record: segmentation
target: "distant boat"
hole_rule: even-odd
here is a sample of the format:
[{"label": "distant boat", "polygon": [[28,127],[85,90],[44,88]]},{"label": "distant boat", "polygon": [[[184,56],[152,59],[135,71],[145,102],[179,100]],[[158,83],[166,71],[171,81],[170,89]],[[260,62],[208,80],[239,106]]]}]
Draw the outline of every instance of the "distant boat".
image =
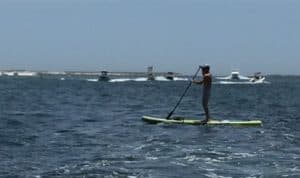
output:
[{"label": "distant boat", "polygon": [[220,80],[222,80],[216,83],[223,84],[255,84],[270,83],[266,81],[265,82],[265,77],[262,76],[260,72],[255,73],[253,77],[247,77],[240,75],[238,71],[233,71],[230,76],[224,77],[215,77]]},{"label": "distant boat", "polygon": [[239,75],[241,74],[237,71],[232,71],[230,75],[225,77],[216,77],[217,79],[222,80],[230,80],[234,81],[245,80],[250,80],[250,78],[245,76]]},{"label": "distant boat", "polygon": [[106,71],[101,71],[101,75],[99,76],[98,81],[109,81],[110,79],[108,75],[108,72]]},{"label": "distant boat", "polygon": [[37,76],[37,72],[25,71],[2,71],[0,75],[5,76],[13,76],[26,77],[30,77]]},{"label": "distant boat", "polygon": [[2,75],[5,76],[18,76],[18,73],[13,71],[11,72],[3,72]]},{"label": "distant boat", "polygon": [[147,80],[151,81],[155,80],[155,77],[153,73],[153,66],[149,66],[147,72]]},{"label": "distant boat", "polygon": [[22,72],[18,72],[17,75],[23,77],[30,77],[37,76],[37,73],[36,72],[24,71],[20,71]]},{"label": "distant boat", "polygon": [[167,72],[166,76],[164,77],[169,80],[174,80],[175,74],[172,72]]},{"label": "distant boat", "polygon": [[262,72],[258,72],[254,73],[254,75],[251,79],[250,77],[250,82],[257,83],[263,83],[265,79],[264,75],[263,77],[261,73]]}]

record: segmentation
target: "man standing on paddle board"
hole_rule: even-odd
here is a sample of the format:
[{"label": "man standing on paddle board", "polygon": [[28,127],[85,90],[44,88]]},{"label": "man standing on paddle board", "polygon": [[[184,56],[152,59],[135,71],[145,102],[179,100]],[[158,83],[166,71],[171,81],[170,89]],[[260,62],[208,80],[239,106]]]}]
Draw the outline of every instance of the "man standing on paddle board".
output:
[{"label": "man standing on paddle board", "polygon": [[205,119],[203,122],[203,123],[207,123],[210,118],[210,116],[208,106],[209,101],[210,97],[212,82],[212,76],[210,72],[210,66],[208,65],[204,65],[199,67],[203,70],[202,71],[203,80],[200,81],[194,80],[193,79],[193,83],[198,84],[203,84],[203,91],[202,100],[203,110],[204,108],[206,118]]}]

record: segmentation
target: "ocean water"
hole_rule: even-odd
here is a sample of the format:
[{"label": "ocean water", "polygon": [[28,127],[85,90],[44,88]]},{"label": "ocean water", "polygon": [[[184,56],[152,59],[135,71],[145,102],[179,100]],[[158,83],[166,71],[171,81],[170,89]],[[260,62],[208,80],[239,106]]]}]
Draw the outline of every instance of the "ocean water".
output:
[{"label": "ocean water", "polygon": [[[139,80],[132,80],[120,82],[92,82],[88,80],[48,77],[42,78],[34,77],[24,78],[0,77],[0,177],[110,177],[179,177],[300,177],[300,77],[293,77],[271,76],[267,78],[270,84],[248,85],[213,85],[213,91],[210,106],[213,117],[217,119],[238,120],[260,119],[264,122],[262,127],[201,126],[157,124],[153,125],[145,123],[140,119],[144,115],[165,117],[175,104],[188,83],[187,81],[158,81],[150,82]],[[201,105],[201,86],[193,85],[175,113],[176,116],[187,116],[201,119],[204,117]]]}]

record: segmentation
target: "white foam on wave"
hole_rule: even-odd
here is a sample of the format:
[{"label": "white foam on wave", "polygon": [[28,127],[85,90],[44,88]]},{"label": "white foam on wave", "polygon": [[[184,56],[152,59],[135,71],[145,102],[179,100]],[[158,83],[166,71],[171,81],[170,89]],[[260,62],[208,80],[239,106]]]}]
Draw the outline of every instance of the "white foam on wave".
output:
[{"label": "white foam on wave", "polygon": [[185,164],[180,162],[173,161],[170,163],[175,165],[184,167],[189,166]]},{"label": "white foam on wave", "polygon": [[[149,81],[147,77],[141,77],[137,78],[118,78],[109,80],[109,82],[115,83],[116,82],[128,82],[132,81],[137,82],[144,82]],[[169,82],[167,81],[171,81],[173,80],[169,80],[163,76],[157,76],[156,78],[155,76],[155,81],[164,81]],[[173,81],[188,81],[188,78],[183,78],[175,77]],[[98,82],[98,79],[86,79],[87,81],[92,82]]]},{"label": "white foam on wave", "polygon": [[87,81],[92,82],[98,82],[98,79],[87,79]]},{"label": "white foam on wave", "polygon": [[132,81],[141,82],[148,81],[147,78],[143,77],[139,77],[141,78],[124,78],[112,79],[108,82],[127,82]]},{"label": "white foam on wave", "polygon": [[[171,81],[173,80],[170,80],[163,76],[159,76],[155,77],[155,80],[160,81]],[[184,78],[174,77],[173,81],[186,81],[190,80],[188,78]]]},{"label": "white foam on wave", "polygon": [[184,159],[188,161],[188,162],[192,162],[200,160],[200,158],[199,158],[194,155],[189,155],[183,158]]},{"label": "white foam on wave", "polygon": [[242,85],[246,84],[247,85],[264,84],[269,84],[271,83],[266,81],[262,82],[252,82],[248,81],[244,82],[240,82],[226,81],[220,81],[218,82],[214,82],[214,84],[230,85],[236,85],[234,84]]},{"label": "white foam on wave", "polygon": [[292,172],[300,172],[300,168],[296,166],[296,167],[290,168],[288,169]]},{"label": "white foam on wave", "polygon": [[175,76],[174,81],[189,81],[189,79],[187,78],[182,78],[176,77]]},{"label": "white foam on wave", "polygon": [[163,76],[158,76],[154,78],[156,79],[154,80],[159,81],[171,81],[169,80]]},{"label": "white foam on wave", "polygon": [[149,80],[145,77],[139,77],[141,78],[137,78],[132,81],[147,81]]},{"label": "white foam on wave", "polygon": [[159,157],[149,156],[145,158],[147,159],[145,160],[157,160],[158,158]]},{"label": "white foam on wave", "polygon": [[233,178],[231,177],[227,177],[218,175],[212,172],[207,173],[209,174],[203,174],[206,176],[210,178]]},{"label": "white foam on wave", "polygon": [[233,153],[234,156],[238,158],[242,158],[255,157],[256,155],[257,154],[245,153]]},{"label": "white foam on wave", "polygon": [[212,151],[208,151],[208,153],[216,155],[225,156],[227,155],[224,153],[213,150]]},{"label": "white foam on wave", "polygon": [[127,82],[132,80],[128,78],[121,78],[119,79],[112,79],[108,82]]},{"label": "white foam on wave", "polygon": [[207,158],[202,158],[200,159],[206,162],[206,163],[211,164],[223,162],[224,161],[220,161],[222,160],[212,158],[206,157]]}]

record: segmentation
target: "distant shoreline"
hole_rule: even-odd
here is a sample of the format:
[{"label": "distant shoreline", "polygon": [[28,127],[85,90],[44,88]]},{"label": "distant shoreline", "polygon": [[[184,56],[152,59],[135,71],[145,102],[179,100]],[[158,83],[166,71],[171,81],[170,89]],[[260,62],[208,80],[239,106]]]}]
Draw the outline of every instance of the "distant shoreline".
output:
[{"label": "distant shoreline", "polygon": [[[97,76],[101,75],[101,71],[65,71],[61,72],[55,71],[44,71],[24,70],[0,70],[1,75],[14,76],[21,76],[25,74],[27,74],[27,76],[48,75],[62,75],[81,76]],[[142,77],[147,75],[147,72],[108,72],[108,75],[113,76],[133,77]],[[167,74],[167,72],[153,72],[153,75],[159,76],[163,76]],[[185,76],[181,74],[174,72],[175,76]]]},{"label": "distant shoreline", "polygon": [[[10,70],[0,70],[0,72],[2,75],[6,73],[17,73],[15,74],[21,73],[19,74],[26,73],[31,73],[34,75],[72,75],[76,76],[80,75],[85,76],[97,76],[101,75],[101,71],[56,71],[36,70],[14,70],[8,69]],[[133,76],[143,76],[147,75],[147,72],[112,72],[108,71],[108,74],[111,76],[124,76],[128,77]],[[300,75],[298,74],[266,74],[263,76],[271,76],[276,77],[274,76],[281,77],[300,77]],[[167,74],[167,72],[153,72],[154,75],[159,76],[163,76]],[[174,72],[175,76],[190,76],[192,75],[188,75],[177,72]],[[226,76],[226,74],[224,75],[213,75],[216,77]],[[249,76],[253,76],[251,75],[246,75]]]}]

